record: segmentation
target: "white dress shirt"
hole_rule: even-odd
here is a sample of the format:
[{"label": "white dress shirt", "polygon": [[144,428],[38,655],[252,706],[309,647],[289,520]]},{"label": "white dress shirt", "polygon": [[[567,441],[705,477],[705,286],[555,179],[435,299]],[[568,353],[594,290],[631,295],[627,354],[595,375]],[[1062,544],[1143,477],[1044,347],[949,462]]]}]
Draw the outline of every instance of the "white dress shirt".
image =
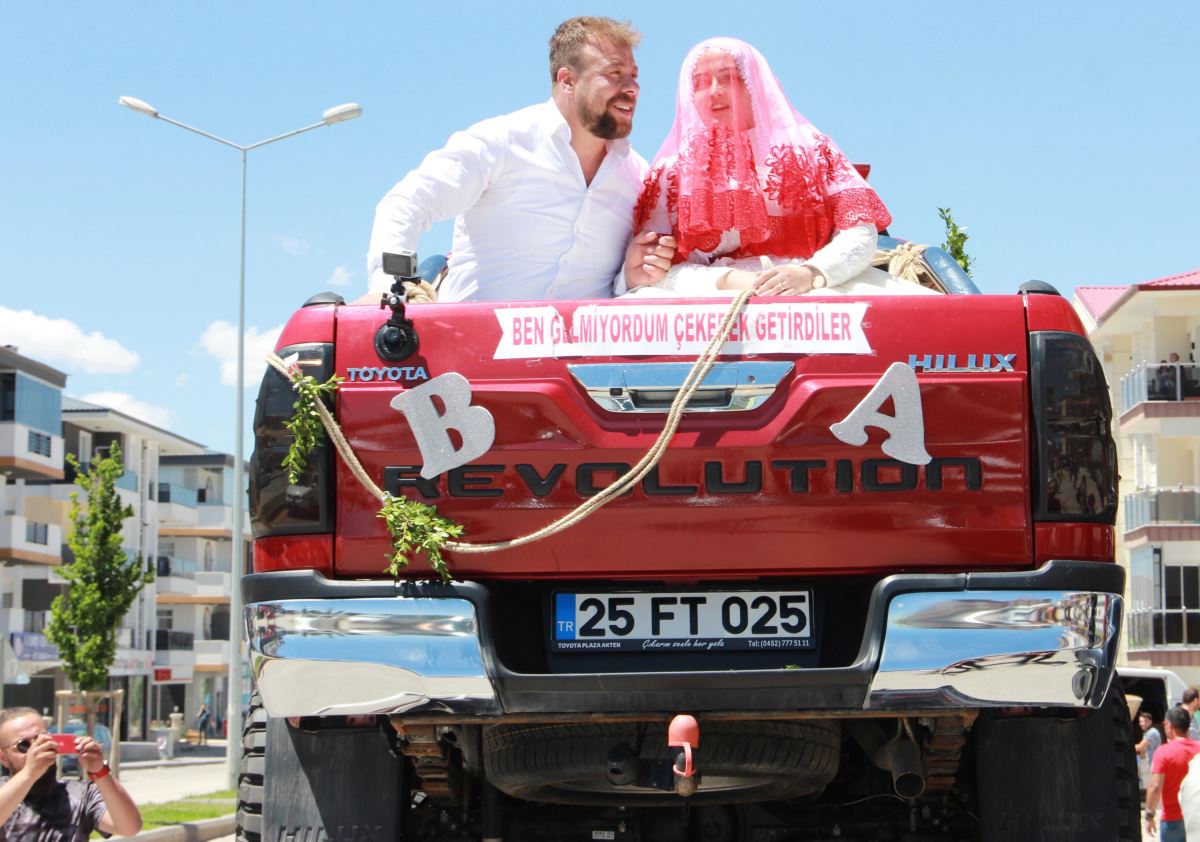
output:
[{"label": "white dress shirt", "polygon": [[607,154],[589,186],[585,181],[579,159],[570,145],[571,129],[552,100],[478,123],[452,136],[444,148],[431,153],[378,204],[368,254],[368,275],[371,292],[388,290],[393,280],[381,271],[381,254],[402,249],[417,250],[419,235],[435,221],[456,216],[448,273],[439,290],[439,300],[532,300],[554,298],[609,298],[613,293],[613,280],[623,265],[625,250],[632,233],[632,213],[648,167],[626,140],[607,141]]}]

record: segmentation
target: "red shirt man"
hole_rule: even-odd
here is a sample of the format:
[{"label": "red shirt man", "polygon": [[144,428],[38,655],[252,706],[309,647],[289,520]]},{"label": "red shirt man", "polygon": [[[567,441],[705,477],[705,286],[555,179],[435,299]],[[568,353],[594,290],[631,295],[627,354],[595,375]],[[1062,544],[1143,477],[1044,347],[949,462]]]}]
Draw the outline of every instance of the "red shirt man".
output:
[{"label": "red shirt man", "polygon": [[1187,737],[1192,717],[1185,708],[1177,707],[1168,712],[1165,722],[1170,741],[1155,752],[1151,769],[1152,777],[1146,800],[1146,827],[1152,834],[1155,828],[1155,812],[1161,795],[1163,832],[1183,827],[1183,816],[1179,801],[1179,791],[1192,757],[1200,753],[1200,742],[1192,740]]}]

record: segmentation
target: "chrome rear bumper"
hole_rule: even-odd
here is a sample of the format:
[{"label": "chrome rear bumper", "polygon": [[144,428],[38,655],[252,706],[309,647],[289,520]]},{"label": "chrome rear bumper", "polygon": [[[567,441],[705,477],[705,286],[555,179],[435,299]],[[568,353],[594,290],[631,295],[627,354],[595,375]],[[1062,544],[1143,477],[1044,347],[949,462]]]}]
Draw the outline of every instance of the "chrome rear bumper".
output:
[{"label": "chrome rear bumper", "polygon": [[675,709],[752,712],[774,710],[903,711],[1017,706],[1098,707],[1112,679],[1121,627],[1121,578],[1100,570],[1103,589],[1028,587],[1033,581],[1092,583],[1097,563],[1054,562],[1036,573],[891,577],[876,585],[859,659],[847,667],[788,670],[520,675],[509,672],[495,657],[478,586],[447,586],[437,593],[408,594],[387,582],[370,585],[291,579],[275,599],[261,599],[264,586],[247,595],[245,617],[253,672],[267,712],[277,717],[355,714],[442,714],[487,717],[508,713],[599,712],[657,713]]},{"label": "chrome rear bumper", "polygon": [[399,713],[416,710],[482,714],[499,713],[495,692],[486,674],[475,608],[465,599],[396,597],[392,598],[292,599],[246,605],[246,621],[252,668],[264,705],[272,717]]},{"label": "chrome rear bumper", "polygon": [[871,685],[866,707],[878,709],[950,706],[1099,706],[1111,682],[1119,641],[1122,598],[1114,594],[1041,590],[1020,592],[978,591],[907,593],[893,597],[889,603],[880,663]]}]

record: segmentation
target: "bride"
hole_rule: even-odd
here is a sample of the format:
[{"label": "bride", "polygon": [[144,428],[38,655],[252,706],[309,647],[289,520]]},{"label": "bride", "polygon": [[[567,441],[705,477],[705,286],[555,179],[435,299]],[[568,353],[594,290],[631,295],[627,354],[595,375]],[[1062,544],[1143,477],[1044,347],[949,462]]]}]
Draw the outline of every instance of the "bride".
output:
[{"label": "bride", "polygon": [[681,70],[675,121],[652,166],[635,210],[634,231],[640,234],[630,246],[630,265],[638,264],[637,249],[653,256],[658,245],[653,232],[674,237],[676,248],[671,269],[657,284],[643,272],[626,273],[627,289],[636,293],[679,296],[717,295],[752,287],[758,295],[799,295],[815,290],[818,294],[927,293],[931,291],[870,267],[878,235],[892,220],[885,206],[841,151],[791,106],[763,56],[749,44],[733,38],[713,38],[696,45],[686,56]]}]

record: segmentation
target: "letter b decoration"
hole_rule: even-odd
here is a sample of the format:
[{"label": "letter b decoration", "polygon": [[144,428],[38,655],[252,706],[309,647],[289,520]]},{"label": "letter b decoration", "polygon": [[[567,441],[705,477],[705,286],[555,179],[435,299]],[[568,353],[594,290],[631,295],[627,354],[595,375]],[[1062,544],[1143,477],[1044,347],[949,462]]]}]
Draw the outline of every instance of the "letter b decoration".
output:
[{"label": "letter b decoration", "polygon": [[[458,373],[446,373],[397,395],[389,405],[404,414],[415,437],[422,457],[421,477],[428,479],[468,463],[486,453],[492,446],[495,436],[495,420],[485,408],[470,405],[472,394],[468,380]],[[449,433],[451,429],[458,431],[463,445],[457,449]],[[440,399],[444,411],[439,410],[433,396]]]}]

